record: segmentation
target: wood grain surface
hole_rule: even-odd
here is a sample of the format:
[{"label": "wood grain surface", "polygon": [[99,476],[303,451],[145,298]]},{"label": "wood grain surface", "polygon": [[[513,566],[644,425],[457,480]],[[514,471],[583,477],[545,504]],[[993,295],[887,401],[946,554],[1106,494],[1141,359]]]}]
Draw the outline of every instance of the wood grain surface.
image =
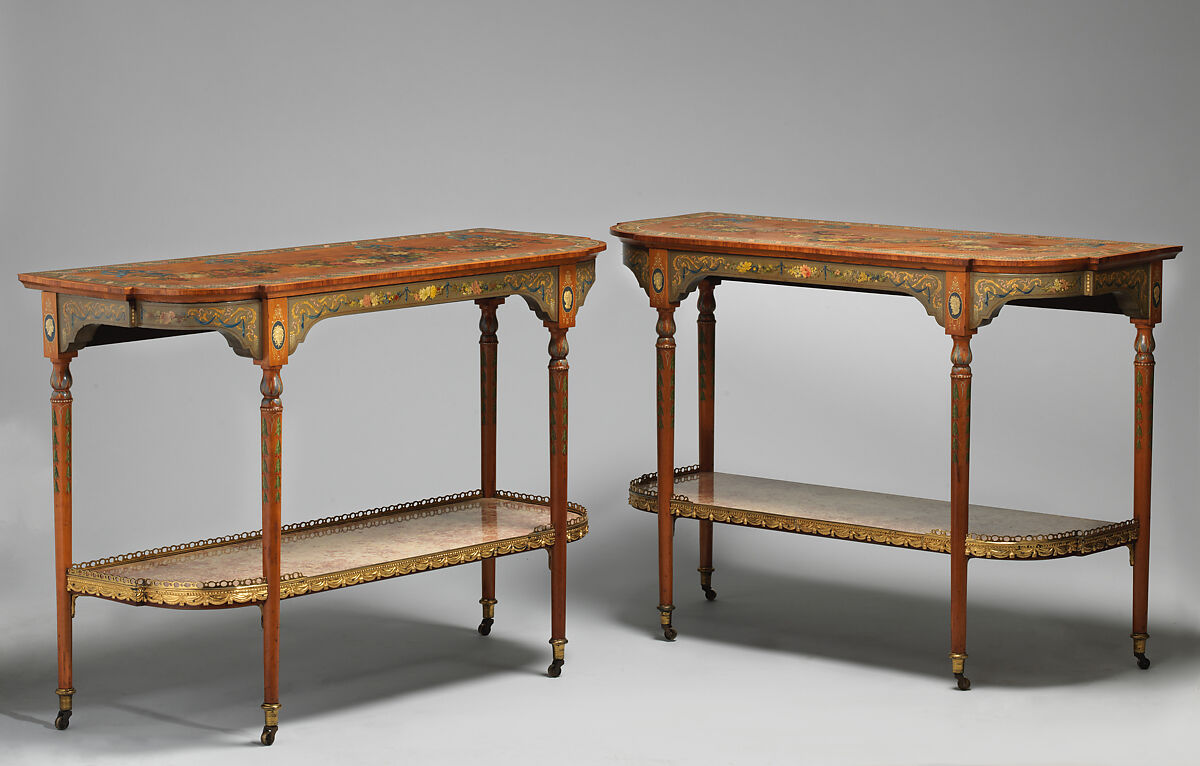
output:
[{"label": "wood grain surface", "polygon": [[1179,246],[1035,235],[1024,235],[707,212],[618,223],[610,228],[613,236],[649,247],[805,256],[864,264],[897,265],[913,268],[937,267],[945,269],[985,271],[1053,271],[1103,268],[1172,257],[1183,248]]},{"label": "wood grain surface", "polygon": [[306,294],[326,288],[346,289],[573,263],[605,249],[604,243],[581,237],[480,228],[464,230],[229,254],[24,273],[17,276],[25,286],[53,292],[97,297],[192,302]]}]

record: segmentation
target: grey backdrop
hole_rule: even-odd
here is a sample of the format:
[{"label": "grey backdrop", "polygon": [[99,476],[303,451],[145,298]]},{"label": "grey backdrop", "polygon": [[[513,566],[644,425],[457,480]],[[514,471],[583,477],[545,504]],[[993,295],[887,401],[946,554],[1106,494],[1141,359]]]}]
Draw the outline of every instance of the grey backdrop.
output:
[{"label": "grey backdrop", "polygon": [[[1184,740],[1200,711],[1197,603],[1198,278],[1198,6],[1193,3],[723,3],[39,2],[0,4],[0,199],[3,404],[0,419],[0,740],[4,762],[222,762],[769,763],[1191,763]],[[1060,562],[971,565],[969,695],[950,691],[946,558],[726,527],[717,529],[717,603],[705,604],[694,579],[695,525],[679,523],[677,643],[657,641],[653,519],[625,505],[626,481],[653,468],[653,315],[611,242],[571,340],[571,497],[592,510],[592,535],[571,549],[568,662],[562,679],[547,680],[548,594],[544,556],[501,561],[498,623],[490,639],[478,638],[477,568],[460,568],[286,603],[283,615],[283,725],[274,749],[258,750],[260,676],[257,610],[186,614],[81,600],[76,625],[76,717],[68,733],[56,733],[47,407],[49,365],[41,358],[37,296],[17,283],[15,272],[486,226],[605,236],[611,222],[706,210],[1180,243],[1189,249],[1165,267],[1165,320],[1158,333],[1150,672],[1136,670],[1128,637],[1130,571],[1122,551]],[[948,340],[912,299],[731,285],[719,287],[718,467],[732,471],[929,497],[948,493]],[[258,527],[258,370],[213,335],[84,351],[75,363],[75,553],[79,560]],[[285,368],[284,517],[289,522],[476,487],[476,307],[458,304],[322,324]],[[1131,513],[1132,328],[1124,318],[1010,307],[975,339],[972,499],[982,503],[1120,519]],[[546,332],[518,300],[501,308],[500,486],[546,492]],[[694,460],[694,301],[680,309],[680,465]]]}]

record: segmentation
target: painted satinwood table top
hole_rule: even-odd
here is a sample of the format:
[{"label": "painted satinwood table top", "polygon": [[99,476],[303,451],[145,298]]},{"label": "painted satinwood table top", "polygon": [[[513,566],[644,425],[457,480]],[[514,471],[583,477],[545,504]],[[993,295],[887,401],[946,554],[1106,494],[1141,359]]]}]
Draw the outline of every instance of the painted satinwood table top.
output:
[{"label": "painted satinwood table top", "polygon": [[432,280],[568,264],[584,260],[606,248],[602,242],[582,237],[478,228],[473,229],[229,254],[48,271],[19,274],[19,279],[28,287],[47,291],[104,298],[139,299],[180,302],[222,301],[305,294],[330,289],[350,289],[423,280]]},{"label": "painted satinwood table top", "polygon": [[687,249],[798,257],[815,256],[823,259],[857,263],[973,271],[1031,271],[1046,272],[1102,269],[1173,257],[1182,246],[1111,241],[1081,238],[1009,234],[705,212],[619,223],[611,227],[611,233],[624,241],[654,248]]},{"label": "painted satinwood table top", "polygon": [[214,331],[222,334],[237,354],[276,365],[284,364],[316,323],[331,317],[443,303],[521,296],[542,320],[564,327],[574,326],[576,314],[595,280],[595,258],[607,245],[586,237],[480,228],[462,230],[238,253],[25,273],[17,275],[26,287],[42,290],[43,352],[51,358],[93,346],[187,333]]}]

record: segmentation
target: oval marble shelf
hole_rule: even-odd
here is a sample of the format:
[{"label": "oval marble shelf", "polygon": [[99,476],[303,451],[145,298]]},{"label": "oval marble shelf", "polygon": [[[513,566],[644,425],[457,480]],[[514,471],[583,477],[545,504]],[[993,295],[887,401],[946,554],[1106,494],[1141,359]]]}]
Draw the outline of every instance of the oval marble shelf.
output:
[{"label": "oval marble shelf", "polygon": [[[725,473],[703,472],[693,467],[676,469],[671,509],[675,516],[945,553],[949,553],[950,504],[944,501],[782,481]],[[968,557],[996,559],[1045,559],[1087,554],[1131,544],[1138,537],[1136,520],[1113,522],[983,506],[971,505],[966,549]],[[657,474],[650,473],[631,481],[629,499],[631,506],[648,512],[657,512]]]},{"label": "oval marble shelf", "polygon": [[[479,490],[291,525],[283,526],[281,599],[547,547],[555,543],[547,498],[506,492],[485,498]],[[210,608],[252,605],[266,600],[267,587],[262,577],[261,532],[249,533],[150,550],[73,565],[68,571],[69,592],[133,604],[175,608]],[[567,542],[581,539],[588,531],[586,510],[581,506],[568,503]]]}]

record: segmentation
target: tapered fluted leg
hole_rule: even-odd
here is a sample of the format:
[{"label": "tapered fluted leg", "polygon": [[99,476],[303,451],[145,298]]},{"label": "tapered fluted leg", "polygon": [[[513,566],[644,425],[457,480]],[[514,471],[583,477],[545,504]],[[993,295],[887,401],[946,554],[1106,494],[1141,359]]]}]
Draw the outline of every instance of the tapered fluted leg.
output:
[{"label": "tapered fluted leg", "polygon": [[1133,612],[1132,627],[1133,651],[1140,668],[1149,669],[1150,662],[1145,653],[1148,636],[1148,584],[1150,549],[1152,443],[1153,421],[1154,347],[1153,322],[1134,320],[1137,331],[1135,342],[1135,402],[1134,425],[1135,434],[1134,467],[1134,516],[1138,524],[1138,536],[1133,548],[1132,558],[1133,570]]},{"label": "tapered fluted leg", "polygon": [[565,660],[566,630],[566,579],[568,420],[568,347],[565,328],[551,327],[549,376],[550,468],[550,510],[555,540],[550,552],[552,627],[550,643],[552,647],[552,662],[547,672],[550,677],[559,677]]},{"label": "tapered fluted leg", "polygon": [[263,745],[273,744],[278,729],[279,693],[279,652],[281,549],[281,469],[282,383],[279,368],[264,366],[260,388],[263,397],[260,408],[262,469],[262,569],[267,588],[267,599],[262,605],[262,616],[264,671],[264,700],[263,705],[265,723],[260,739]]},{"label": "tapered fluted leg", "polygon": [[[496,491],[497,368],[498,348],[498,329],[497,308],[503,302],[504,298],[491,298],[476,301],[482,311],[479,324],[480,334],[481,472],[481,489],[484,497],[493,497]],[[481,562],[481,592],[482,619],[477,631],[484,636],[489,635],[494,624],[495,608],[497,603],[495,584],[496,560],[488,557]],[[485,524],[495,525],[497,519],[493,516],[484,520]]]},{"label": "tapered fluted leg", "polygon": [[960,690],[970,690],[970,680],[965,676],[967,571],[966,538],[968,527],[971,381],[972,383],[970,340],[970,334],[953,336],[951,384],[952,409],[951,416],[951,528],[950,532],[952,645],[950,656],[953,672]]},{"label": "tapered fluted leg", "polygon": [[[714,472],[715,359],[715,315],[714,280],[704,280],[699,285],[697,330],[698,344],[699,454],[699,472]],[[699,570],[702,590],[709,601],[715,600],[717,593],[712,587],[713,561],[713,521],[702,519],[699,523]]]},{"label": "tapered fluted leg", "polygon": [[70,356],[63,356],[53,361],[51,406],[52,424],[52,461],[57,629],[58,699],[59,707],[54,726],[61,731],[69,727],[74,693],[72,656],[73,650],[72,631],[73,599],[67,588],[67,571],[72,563],[72,407]]},{"label": "tapered fluted leg", "polygon": [[659,610],[661,627],[666,640],[675,640],[677,633],[672,623],[673,601],[673,521],[670,505],[673,489],[675,391],[675,334],[674,308],[659,308],[658,312],[656,352],[657,384],[657,499],[659,579]]}]

